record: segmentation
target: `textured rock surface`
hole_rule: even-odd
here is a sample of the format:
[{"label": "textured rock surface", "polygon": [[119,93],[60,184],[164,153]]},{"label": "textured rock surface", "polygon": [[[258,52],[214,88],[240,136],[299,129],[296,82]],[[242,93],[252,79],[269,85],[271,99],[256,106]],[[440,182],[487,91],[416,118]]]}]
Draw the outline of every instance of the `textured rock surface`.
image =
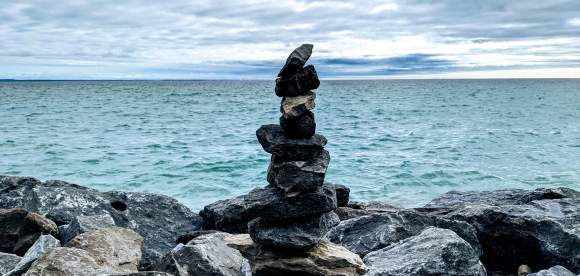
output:
[{"label": "textured rock surface", "polygon": [[204,219],[204,227],[207,229],[214,229],[234,233],[243,233],[247,232],[247,223],[255,218],[262,217],[274,220],[281,220],[320,214],[331,211],[336,208],[336,195],[333,185],[324,184],[318,191],[314,192],[301,194],[290,198],[285,198],[284,193],[275,187],[268,186],[264,188],[258,188],[251,191],[247,194],[231,199],[216,202],[204,207],[200,214]]},{"label": "textured rock surface", "polygon": [[487,275],[485,269],[479,260],[478,255],[470,245],[451,230],[429,227],[424,230],[418,235],[408,238],[377,251],[368,254],[363,260],[369,269],[367,276],[382,275],[455,275],[479,275],[483,276]]},{"label": "textured rock surface", "polygon": [[337,206],[340,207],[345,207],[348,205],[349,201],[350,188],[344,185],[338,184],[334,184],[336,190],[337,202]]},{"label": "textured rock surface", "polygon": [[[401,208],[388,204],[380,202],[349,202],[346,206],[337,208],[335,211],[339,216],[341,220],[345,220],[371,214],[380,213],[391,211],[401,210]],[[338,190],[337,188],[337,194]],[[338,200],[338,194],[337,195]]]},{"label": "textured rock surface", "polygon": [[0,252],[13,253],[23,257],[26,252],[42,234],[50,234],[54,236],[58,236],[58,229],[55,223],[48,219],[36,213],[30,212],[24,209],[18,208],[12,209],[0,209]]},{"label": "textured rock surface", "polygon": [[27,276],[68,276],[91,275],[98,275],[98,273],[104,273],[111,272],[109,267],[100,264],[84,250],[76,248],[60,247],[50,251],[36,260],[24,275]]},{"label": "textured rock surface", "polygon": [[285,64],[277,76],[285,78],[293,75],[297,73],[301,69],[302,69],[305,64],[312,54],[313,46],[312,44],[303,44],[295,49],[288,57]]},{"label": "textured rock surface", "polygon": [[558,266],[551,267],[551,268],[539,271],[535,273],[528,274],[528,276],[577,276],[569,270],[564,267],[558,265]]},{"label": "textured rock surface", "polygon": [[230,246],[239,250],[252,264],[252,271],[254,276],[271,275],[313,275],[320,276],[327,275],[348,276],[361,275],[366,271],[366,267],[360,257],[342,247],[324,240],[316,247],[300,255],[290,254],[286,252],[278,250],[266,250],[257,245],[250,239],[249,235],[241,234],[226,238],[226,243]]},{"label": "textured rock surface", "polygon": [[256,133],[258,140],[265,151],[274,155],[281,161],[308,160],[320,152],[327,143],[327,139],[323,135],[316,134],[309,138],[305,139],[292,139],[286,136],[280,125],[264,125],[259,128]]},{"label": "textured rock surface", "polygon": [[272,161],[269,166],[267,179],[270,184],[284,191],[286,197],[292,197],[304,192],[311,192],[316,190],[323,185],[325,176],[330,160],[330,156],[327,150],[323,150],[311,160],[305,161],[297,161],[277,162],[275,156],[272,157]]},{"label": "textured rock surface", "polygon": [[14,268],[20,261],[22,257],[19,256],[14,254],[0,252],[0,275],[3,275]]},{"label": "textured rock surface", "polygon": [[454,231],[465,240],[471,244],[477,254],[481,254],[481,248],[478,242],[475,230],[472,226],[462,221],[455,221],[441,218],[408,210],[400,210],[396,211],[389,211],[360,217],[343,221],[340,224],[329,231],[326,237],[331,241],[341,245],[361,256],[380,249],[420,233],[425,229],[431,226],[448,229]]},{"label": "textured rock surface", "polygon": [[264,246],[276,247],[285,249],[305,251],[317,245],[329,229],[338,224],[340,220],[334,212],[330,212],[318,216],[289,221],[275,222],[269,222],[261,218],[257,218],[249,223],[249,233],[252,240]]},{"label": "textured rock surface", "polygon": [[108,214],[99,214],[101,215],[85,216],[80,215],[74,218],[70,223],[65,225],[59,226],[59,238],[63,244],[64,244],[71,240],[78,235],[90,231],[108,227],[115,226],[115,223],[112,217]]},{"label": "textured rock surface", "polygon": [[66,244],[67,247],[72,247],[81,249],[85,251],[96,260],[98,264],[102,264],[117,272],[132,272],[137,271],[139,262],[142,256],[143,238],[133,230],[119,227],[109,227],[81,234]]},{"label": "textured rock surface", "polygon": [[311,137],[315,134],[316,130],[316,124],[314,114],[310,111],[308,111],[301,116],[294,118],[289,118],[287,119],[282,116],[279,118],[280,125],[287,136],[294,139],[306,139]]},{"label": "textured rock surface", "polygon": [[127,273],[99,273],[98,276],[176,276],[176,275],[164,272],[156,271],[139,271],[141,272]]},{"label": "textured rock surface", "polygon": [[311,91],[319,87],[320,83],[317,73],[314,66],[310,65],[299,70],[296,74],[286,78],[280,78],[276,79],[276,83],[275,92],[277,96],[282,97],[293,97],[307,94]]},{"label": "textured rock surface", "polygon": [[314,109],[315,105],[315,101],[316,95],[314,92],[308,92],[306,95],[293,97],[284,97],[281,102],[281,112],[283,115],[283,117],[287,119],[299,117],[303,115],[308,111]]},{"label": "textured rock surface", "polygon": [[14,267],[11,271],[2,275],[9,276],[18,276],[24,274],[35,260],[45,254],[49,251],[53,249],[61,246],[60,241],[50,235],[41,235],[36,241],[33,245],[26,253],[18,263]]},{"label": "textured rock surface", "polygon": [[157,266],[156,270],[167,272],[179,276],[210,275],[237,276],[241,275],[244,259],[238,251],[226,245],[223,238],[231,235],[227,233],[219,232],[199,236],[193,239],[184,245],[180,244],[166,254]]}]

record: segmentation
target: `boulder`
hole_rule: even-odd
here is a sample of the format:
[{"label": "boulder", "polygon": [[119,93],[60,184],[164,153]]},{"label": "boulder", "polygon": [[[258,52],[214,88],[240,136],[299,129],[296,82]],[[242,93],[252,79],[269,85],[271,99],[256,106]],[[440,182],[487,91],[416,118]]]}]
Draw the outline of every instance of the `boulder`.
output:
[{"label": "boulder", "polygon": [[99,273],[98,276],[175,276],[174,274],[170,274],[165,272],[155,271],[138,271],[140,272],[126,273]]},{"label": "boulder", "polygon": [[301,69],[302,69],[305,64],[312,54],[313,46],[312,44],[303,44],[295,49],[288,57],[285,64],[277,76],[285,78],[293,75],[297,73]]},{"label": "boulder", "polygon": [[340,220],[334,212],[328,212],[320,216],[310,217],[288,221],[277,221],[273,222],[260,218],[255,219],[250,222],[248,226],[250,236],[253,241],[263,246],[280,248],[289,250],[304,251],[311,249],[319,243],[323,236],[327,233],[329,229],[338,224]]},{"label": "boulder", "polygon": [[24,209],[18,208],[11,209],[0,209],[0,252],[13,253],[23,257],[26,252],[42,234],[50,234],[54,236],[58,236],[58,229],[56,224],[52,221],[36,213],[30,212]]},{"label": "boulder", "polygon": [[179,276],[201,276],[205,275],[226,276],[240,276],[241,274],[244,259],[238,251],[227,246],[224,241],[224,237],[231,236],[231,234],[219,232],[199,236],[193,239],[186,244],[179,244],[162,258],[161,262],[156,266],[156,270],[167,272]]},{"label": "boulder", "polygon": [[359,256],[338,245],[332,243],[323,239],[319,245],[304,253],[298,255],[281,250],[267,250],[254,243],[248,235],[244,234],[230,236],[226,239],[226,243],[230,246],[240,251],[244,257],[248,259],[252,268],[252,273],[254,276],[277,275],[312,275],[321,276],[326,275],[347,276],[362,275],[366,271],[366,267]]},{"label": "boulder", "polygon": [[77,248],[59,247],[50,251],[36,260],[24,275],[27,276],[67,276],[90,275],[95,275],[111,273],[112,268],[106,266],[106,265],[98,263],[87,251]]},{"label": "boulder", "polygon": [[259,128],[256,133],[258,141],[259,141],[265,151],[274,155],[281,161],[309,160],[321,151],[322,151],[328,140],[323,135],[316,134],[309,138],[301,139],[292,139],[287,136],[279,125],[272,125],[264,125]]},{"label": "boulder", "polygon": [[71,240],[78,235],[87,232],[99,229],[108,227],[115,226],[115,222],[112,217],[108,214],[102,214],[98,215],[86,216],[81,215],[76,217],[68,224],[59,226],[59,236],[60,241],[64,244]]},{"label": "boulder", "polygon": [[314,66],[310,65],[299,70],[296,74],[286,78],[282,77],[276,79],[276,83],[275,90],[276,95],[280,97],[292,97],[304,95],[308,94],[310,91],[318,88],[320,84],[320,81]]},{"label": "boulder", "polygon": [[271,220],[283,220],[301,217],[313,216],[332,211],[336,208],[336,195],[333,185],[325,184],[314,192],[305,193],[292,197],[286,198],[284,192],[275,187],[269,186],[262,188],[257,188],[244,195],[234,198],[225,200],[221,200],[204,207],[200,214],[204,219],[204,228],[208,230],[212,229],[234,233],[243,233],[247,232],[247,226],[248,222],[256,218],[261,217]]},{"label": "boulder", "polygon": [[[401,208],[388,204],[380,202],[374,201],[368,202],[349,202],[346,206],[337,208],[335,211],[339,216],[341,220],[345,220],[362,216],[378,213],[384,213],[382,212],[401,210]],[[337,188],[337,193],[339,192]],[[338,200],[338,193],[337,198]]]},{"label": "boulder", "polygon": [[336,190],[337,202],[337,206],[340,207],[345,207],[348,205],[349,201],[350,188],[344,185],[338,184],[334,184]]},{"label": "boulder", "polygon": [[0,275],[4,275],[9,271],[13,269],[20,261],[23,258],[19,256],[14,254],[0,252]]},{"label": "boulder", "polygon": [[409,210],[397,210],[377,213],[343,221],[328,232],[326,238],[333,242],[341,245],[362,257],[369,253],[383,248],[420,233],[425,229],[432,226],[452,230],[465,240],[469,242],[477,254],[481,254],[482,251],[477,238],[475,229],[470,225],[462,221],[451,220],[438,217]]},{"label": "boulder", "polygon": [[278,162],[275,156],[272,156],[272,160],[269,167],[267,179],[270,184],[284,191],[286,197],[291,197],[296,196],[304,192],[310,192],[315,191],[323,185],[325,176],[330,160],[330,156],[327,150],[323,150],[312,159],[307,161],[294,161]]},{"label": "boulder", "polygon": [[310,91],[305,95],[293,97],[284,97],[281,102],[281,106],[280,108],[284,118],[287,119],[296,118],[301,116],[315,107],[315,102],[316,94]]},{"label": "boulder", "polygon": [[432,227],[428,227],[419,234],[400,241],[382,249],[370,253],[364,257],[363,261],[369,268],[367,276],[382,275],[402,276],[411,275],[456,275],[460,276],[467,275],[479,275],[483,276],[487,275],[485,268],[479,260],[477,252],[464,240],[451,230]]},{"label": "boulder", "polygon": [[100,264],[105,266],[116,272],[136,272],[142,255],[143,239],[140,235],[133,230],[119,227],[110,227],[96,230],[78,235],[72,240],[65,245],[68,247],[80,248],[86,252]]},{"label": "boulder", "polygon": [[311,137],[315,134],[316,128],[316,124],[315,120],[314,115],[311,111],[308,111],[299,117],[291,118],[285,118],[282,115],[279,120],[281,126],[285,134],[289,137],[295,139],[306,139]]},{"label": "boulder", "polygon": [[542,270],[535,273],[527,274],[529,276],[575,276],[577,275],[564,267],[558,265],[552,267],[548,269]]},{"label": "boulder", "polygon": [[41,235],[36,241],[33,245],[26,253],[19,262],[15,265],[13,269],[6,273],[1,275],[8,276],[18,276],[23,274],[27,271],[34,261],[49,251],[53,249],[62,246],[59,240],[50,235]]}]

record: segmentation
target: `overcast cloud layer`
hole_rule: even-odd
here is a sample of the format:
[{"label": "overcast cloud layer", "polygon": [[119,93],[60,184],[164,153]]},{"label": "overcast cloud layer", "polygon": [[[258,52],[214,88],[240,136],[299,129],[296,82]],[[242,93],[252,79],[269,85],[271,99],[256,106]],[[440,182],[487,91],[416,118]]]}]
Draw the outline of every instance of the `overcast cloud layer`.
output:
[{"label": "overcast cloud layer", "polygon": [[312,43],[316,46],[312,60],[322,78],[408,77],[469,75],[478,76],[519,72],[524,76],[537,72],[542,76],[549,75],[567,77],[580,72],[580,0],[506,1],[481,1],[459,0],[435,1],[221,1],[52,1],[2,1],[0,8],[0,78],[42,79],[170,79],[273,78],[291,50],[302,43]]}]

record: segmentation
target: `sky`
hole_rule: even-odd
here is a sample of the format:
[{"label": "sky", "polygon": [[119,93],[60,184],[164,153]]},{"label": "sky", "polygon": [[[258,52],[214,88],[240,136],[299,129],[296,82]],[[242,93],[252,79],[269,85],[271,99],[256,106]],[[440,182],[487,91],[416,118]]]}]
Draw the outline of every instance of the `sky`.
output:
[{"label": "sky", "polygon": [[292,50],[303,43],[314,43],[314,52],[309,62],[316,66],[319,76],[324,79],[409,78],[471,78],[580,77],[580,0],[503,1],[491,0],[452,0],[430,1],[409,0],[365,1],[278,1],[242,0],[232,1],[210,0],[135,1],[131,0],[91,1],[20,1],[0,0],[0,78],[33,79],[273,79]]}]

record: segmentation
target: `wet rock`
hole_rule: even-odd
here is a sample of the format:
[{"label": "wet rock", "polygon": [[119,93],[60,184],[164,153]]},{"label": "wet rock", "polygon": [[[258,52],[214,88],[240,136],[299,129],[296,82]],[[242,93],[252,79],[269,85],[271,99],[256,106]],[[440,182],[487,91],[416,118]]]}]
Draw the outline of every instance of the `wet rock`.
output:
[{"label": "wet rock", "polygon": [[99,229],[108,227],[115,226],[115,222],[111,216],[107,214],[101,214],[103,215],[83,216],[78,216],[74,218],[69,224],[60,226],[59,229],[60,241],[64,244],[71,240],[78,235],[87,232]]},{"label": "wet rock", "polygon": [[267,179],[270,184],[284,191],[286,197],[292,197],[300,194],[300,193],[316,191],[318,189],[324,184],[325,175],[330,161],[330,156],[327,150],[323,150],[312,159],[307,161],[296,161],[278,162],[273,155],[268,171]]},{"label": "wet rock", "polygon": [[317,154],[323,149],[327,142],[326,138],[322,135],[316,134],[309,138],[305,139],[292,139],[287,136],[279,125],[275,125],[264,125],[259,128],[256,133],[258,140],[265,151],[274,155],[281,161],[308,160]]},{"label": "wet rock", "polygon": [[288,57],[285,64],[277,76],[285,78],[293,75],[297,73],[301,69],[302,69],[305,64],[312,54],[313,46],[312,44],[303,44],[295,49]]},{"label": "wet rock", "polygon": [[59,247],[50,251],[36,260],[24,275],[27,276],[67,276],[90,275],[95,275],[99,273],[111,273],[110,268],[98,263],[89,253],[81,249],[64,247]]},{"label": "wet rock", "polygon": [[0,252],[0,275],[4,275],[9,271],[13,269],[20,261],[22,257],[19,256],[14,254]]},{"label": "wet rock", "polygon": [[527,274],[529,276],[575,276],[577,275],[564,267],[558,265],[548,269],[542,270],[535,273]]},{"label": "wet rock", "polygon": [[429,227],[424,230],[418,235],[402,240],[385,248],[370,253],[364,258],[364,262],[370,268],[366,276],[383,275],[471,275],[479,275],[483,276],[487,275],[484,267],[479,260],[476,252],[470,245],[451,230]]},{"label": "wet rock", "polygon": [[281,113],[283,114],[283,118],[288,119],[295,118],[299,117],[303,115],[308,111],[312,110],[315,106],[315,102],[316,94],[313,92],[308,92],[306,95],[293,97],[286,97],[282,99],[281,106]]},{"label": "wet rock", "polygon": [[318,88],[320,84],[317,73],[313,65],[309,65],[300,70],[296,74],[286,78],[280,78],[276,79],[276,83],[275,90],[276,95],[280,97],[292,97],[304,95],[308,94],[310,91]]},{"label": "wet rock", "polygon": [[311,137],[315,134],[316,128],[316,124],[315,120],[314,115],[311,111],[306,111],[302,116],[293,118],[284,118],[284,116],[280,116],[280,125],[287,136],[294,139],[306,139]]},{"label": "wet rock", "polygon": [[470,225],[462,221],[456,221],[416,212],[409,210],[398,210],[396,211],[389,211],[369,215],[343,221],[328,232],[326,238],[333,242],[341,245],[353,252],[362,256],[390,245],[420,233],[425,229],[432,226],[452,230],[465,240],[471,244],[477,254],[481,254],[482,252],[477,238],[475,229]]},{"label": "wet rock", "polygon": [[65,245],[68,247],[78,248],[83,250],[96,260],[98,264],[102,264],[116,272],[136,272],[142,255],[143,239],[140,235],[133,230],[119,227],[110,227],[96,230],[78,235],[72,240]]},{"label": "wet rock", "polygon": [[334,184],[336,190],[337,200],[337,206],[340,207],[345,207],[348,205],[349,199],[350,190],[347,186],[339,184]]},{"label": "wet rock", "polygon": [[202,275],[210,275],[237,276],[241,275],[244,259],[238,251],[227,246],[224,241],[224,238],[231,235],[227,233],[217,232],[196,237],[184,245],[180,244],[173,249],[162,258],[161,262],[157,265],[156,270],[172,273],[177,276]]},{"label": "wet rock", "polygon": [[279,250],[267,250],[254,243],[248,235],[242,234],[226,238],[226,242],[230,247],[238,249],[250,262],[254,276],[275,275],[315,275],[319,276],[328,275],[351,276],[364,274],[366,267],[360,257],[342,247],[325,240],[322,240],[318,246],[304,253],[298,255]]},{"label": "wet rock", "polygon": [[325,184],[320,189],[315,192],[304,193],[290,198],[286,198],[283,191],[271,186],[263,188],[257,188],[244,195],[231,199],[221,200],[204,207],[200,214],[204,219],[204,227],[207,229],[214,229],[227,232],[236,233],[242,233],[247,232],[247,226],[248,222],[256,218],[261,217],[271,220],[282,220],[317,215],[331,211],[336,208],[336,196],[334,186]]},{"label": "wet rock", "polygon": [[30,212],[24,209],[18,208],[12,209],[0,209],[0,252],[13,253],[23,257],[26,252],[42,234],[50,234],[58,237],[58,228],[54,222],[36,213]]},{"label": "wet rock", "polygon": [[335,213],[331,212],[314,217],[310,217],[289,221],[270,222],[261,218],[256,219],[251,221],[248,226],[250,236],[253,241],[263,246],[274,247],[290,250],[305,251],[312,248],[317,245],[329,229],[339,223],[339,218]]},{"label": "wet rock", "polygon": [[53,249],[61,246],[60,241],[50,235],[41,235],[25,254],[20,261],[16,264],[12,270],[2,275],[5,276],[18,276],[23,274],[27,271],[34,261],[49,251]]},{"label": "wet rock", "polygon": [[388,204],[380,202],[373,201],[369,202],[349,202],[346,206],[337,208],[335,211],[339,216],[341,220],[346,220],[372,214],[379,213],[384,213],[382,212],[401,210],[401,208]]}]

